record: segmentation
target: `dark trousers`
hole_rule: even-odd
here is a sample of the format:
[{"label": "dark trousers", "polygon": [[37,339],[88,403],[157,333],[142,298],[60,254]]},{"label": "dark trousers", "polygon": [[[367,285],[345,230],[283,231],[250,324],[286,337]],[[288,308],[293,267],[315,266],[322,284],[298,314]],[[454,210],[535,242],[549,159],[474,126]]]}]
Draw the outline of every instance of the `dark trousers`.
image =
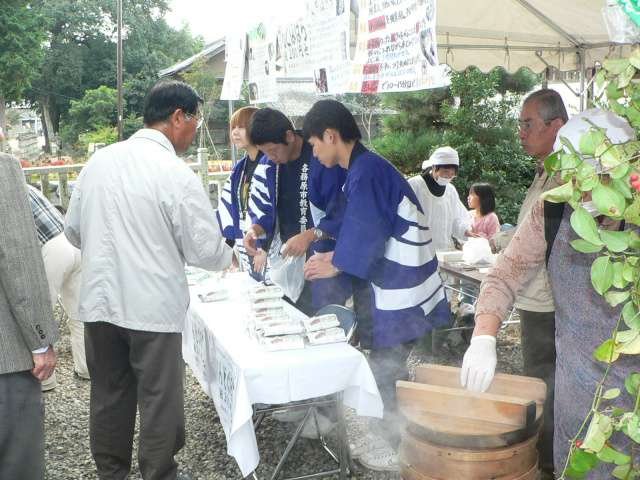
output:
[{"label": "dark trousers", "polygon": [[555,346],[555,312],[535,312],[518,310],[521,322],[521,344],[525,375],[542,379],[547,384],[547,394],[544,406],[544,416],[540,439],[538,443],[538,449],[540,458],[539,463],[543,471],[553,471],[554,398],[556,353]]},{"label": "dark trousers", "polygon": [[28,371],[0,374],[0,479],[17,479],[40,480],[44,478],[44,408],[40,382]]},{"label": "dark trousers", "polygon": [[289,297],[285,296],[284,299],[286,301],[308,316],[314,316],[316,309],[314,309],[312,300],[312,296],[311,281],[305,281],[303,289],[297,301],[293,302]]},{"label": "dark trousers", "polygon": [[131,467],[132,447],[137,407],[140,415],[138,461],[143,480],[176,480],[177,466],[173,456],[184,446],[185,435],[184,414],[184,366],[181,356],[181,335],[177,333],[163,333],[136,331],[101,322],[85,323],[85,341],[88,366],[91,378],[90,413],[90,443],[91,449],[100,480],[122,480],[127,478]]},{"label": "dark trousers", "polygon": [[384,412],[382,421],[378,423],[378,433],[387,439],[395,449],[400,442],[400,437],[403,427],[403,420],[397,408],[396,393],[396,381],[401,380],[408,380],[409,376],[407,360],[415,342],[404,343],[393,347],[372,349],[369,354],[368,361],[380,393],[384,406]]}]

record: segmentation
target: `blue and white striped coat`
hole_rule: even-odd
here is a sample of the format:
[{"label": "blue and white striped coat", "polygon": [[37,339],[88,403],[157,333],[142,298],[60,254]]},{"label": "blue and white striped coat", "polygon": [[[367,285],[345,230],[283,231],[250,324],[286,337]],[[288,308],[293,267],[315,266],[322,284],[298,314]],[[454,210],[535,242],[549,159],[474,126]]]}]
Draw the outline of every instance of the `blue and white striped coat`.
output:
[{"label": "blue and white striped coat", "polygon": [[334,253],[333,262],[338,269],[368,282],[371,299],[371,318],[372,332],[367,332],[372,338],[372,347],[377,348],[389,347],[419,338],[434,328],[449,323],[450,313],[443,287],[437,268],[437,261],[431,248],[431,236],[424,213],[411,187],[401,174],[385,159],[367,150],[358,142],[352,155],[344,187],[346,203],[343,219]]}]

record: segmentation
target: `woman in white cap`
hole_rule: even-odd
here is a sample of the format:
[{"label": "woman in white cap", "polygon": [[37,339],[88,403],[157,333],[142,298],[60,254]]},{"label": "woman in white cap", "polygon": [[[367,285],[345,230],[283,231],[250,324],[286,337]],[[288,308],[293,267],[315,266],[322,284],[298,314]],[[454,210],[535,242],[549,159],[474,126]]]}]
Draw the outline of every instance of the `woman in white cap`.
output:
[{"label": "woman in white cap", "polygon": [[461,201],[457,191],[451,182],[457,175],[459,167],[459,157],[457,151],[449,146],[436,148],[429,159],[422,163],[423,173],[409,179],[410,184],[419,200],[427,219],[431,231],[433,251],[454,249],[453,236],[461,240],[469,236],[474,236],[471,232],[471,219],[467,210]]}]

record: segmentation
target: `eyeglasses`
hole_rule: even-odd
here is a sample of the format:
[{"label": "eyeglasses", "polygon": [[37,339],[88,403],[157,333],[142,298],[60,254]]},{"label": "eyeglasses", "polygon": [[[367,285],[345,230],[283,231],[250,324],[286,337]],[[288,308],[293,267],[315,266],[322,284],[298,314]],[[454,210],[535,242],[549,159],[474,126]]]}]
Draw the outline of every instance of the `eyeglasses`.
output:
[{"label": "eyeglasses", "polygon": [[[535,119],[529,119],[527,120],[518,120],[518,127],[520,131],[522,131],[526,132],[530,130],[531,130],[532,126],[535,121]],[[552,121],[560,117],[554,117],[554,118],[546,120],[542,120],[545,126],[549,126]]]},{"label": "eyeglasses", "polygon": [[190,120],[195,119],[197,120],[197,125],[196,127],[197,129],[201,127],[203,123],[204,119],[201,112],[199,112],[196,114],[184,113],[185,117]]}]

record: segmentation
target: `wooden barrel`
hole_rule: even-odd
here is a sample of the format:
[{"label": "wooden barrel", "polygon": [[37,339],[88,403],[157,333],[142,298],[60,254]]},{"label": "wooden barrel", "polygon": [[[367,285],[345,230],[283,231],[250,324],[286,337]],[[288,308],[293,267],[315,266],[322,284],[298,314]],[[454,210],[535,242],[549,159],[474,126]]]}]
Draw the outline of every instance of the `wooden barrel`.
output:
[{"label": "wooden barrel", "polygon": [[538,456],[536,447],[539,427],[542,421],[542,406],[546,392],[546,385],[540,380],[526,377],[498,374],[488,392],[476,393],[465,390],[459,384],[460,369],[435,365],[424,365],[416,368],[416,382],[397,382],[398,405],[407,422],[400,447],[399,458],[403,480],[533,480],[537,478],[537,468]]},{"label": "wooden barrel", "polygon": [[525,479],[534,478],[528,474],[536,469],[537,463],[536,436],[516,445],[500,448],[470,450],[436,445],[406,432],[403,436],[399,454],[400,463],[404,480],[451,480],[455,479],[474,480],[498,479],[502,480]]},{"label": "wooden barrel", "polygon": [[[410,467],[405,465],[401,465],[401,475],[403,480],[440,480],[420,473],[416,470]],[[489,477],[493,480],[504,480],[508,478],[512,480],[538,480],[539,476],[538,467],[536,463],[529,471],[522,475],[518,477]],[[453,480],[453,478],[449,479]]]}]

